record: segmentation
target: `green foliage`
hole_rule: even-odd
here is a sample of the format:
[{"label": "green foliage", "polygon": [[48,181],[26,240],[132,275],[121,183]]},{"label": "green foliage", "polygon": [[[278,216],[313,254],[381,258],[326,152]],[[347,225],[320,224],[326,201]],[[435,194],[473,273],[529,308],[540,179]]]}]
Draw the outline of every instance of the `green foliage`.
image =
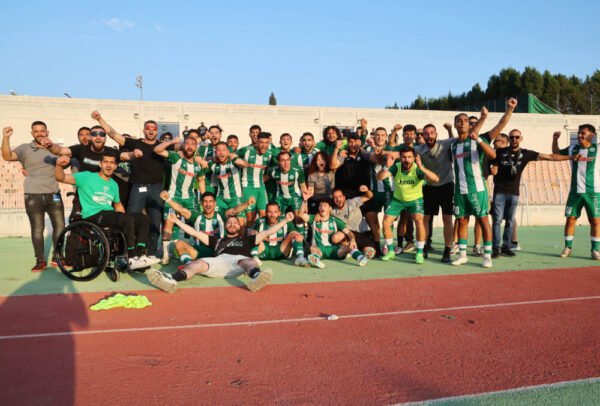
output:
[{"label": "green foliage", "polygon": [[503,69],[490,77],[484,91],[478,82],[467,92],[455,96],[450,92],[445,96],[434,98],[426,98],[420,95],[406,108],[421,110],[429,109],[434,110],[460,110],[467,106],[481,106],[487,101],[497,99],[513,97],[530,93],[538,97],[541,101],[565,114],[600,114],[600,70],[596,70],[592,75],[582,79],[575,76],[568,77],[562,74],[553,74],[546,70],[543,74],[533,67],[525,67],[522,73],[510,67]]}]

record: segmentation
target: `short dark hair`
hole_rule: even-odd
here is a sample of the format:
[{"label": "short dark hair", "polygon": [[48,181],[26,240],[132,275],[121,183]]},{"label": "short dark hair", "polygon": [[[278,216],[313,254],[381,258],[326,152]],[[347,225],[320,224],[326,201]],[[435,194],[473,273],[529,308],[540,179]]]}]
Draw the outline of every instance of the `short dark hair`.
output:
[{"label": "short dark hair", "polygon": [[314,135],[310,132],[304,132],[301,137],[302,138],[306,136],[308,136],[314,139]]},{"label": "short dark hair", "polygon": [[593,125],[589,124],[583,124],[578,127],[578,131],[581,131],[582,129],[586,129],[591,132],[595,134],[596,134],[596,129]]},{"label": "short dark hair", "polygon": [[331,207],[333,208],[333,202],[331,197],[327,196],[325,196],[319,200],[319,204],[322,203],[326,203]]},{"label": "short dark hair", "polygon": [[224,141],[220,141],[214,146],[215,148],[218,147],[220,145],[222,145],[228,148],[229,148],[226,142]]},{"label": "short dark hair", "polygon": [[255,124],[250,127],[249,131],[256,130],[256,129],[260,132],[258,133],[262,132],[262,130],[260,126],[256,124]]},{"label": "short dark hair", "polygon": [[339,191],[340,192],[345,196],[346,196],[342,188],[338,187],[336,187],[332,190],[331,194],[333,195],[334,193]]},{"label": "short dark hair", "polygon": [[216,199],[215,193],[208,191],[206,192],[205,192],[201,195],[201,199],[199,200],[203,201],[206,197],[212,197],[215,201]]},{"label": "short dark hair", "polygon": [[105,157],[110,157],[115,159],[116,162],[117,160],[117,156],[114,150],[112,149],[105,148],[103,152],[101,154],[101,160],[104,160]]},{"label": "short dark hair", "polygon": [[417,130],[417,129],[415,125],[411,124],[408,124],[403,127],[403,134],[407,132],[414,131],[416,134]]},{"label": "short dark hair", "polygon": [[208,131],[210,131],[214,128],[218,129],[220,133],[221,132],[222,134],[222,130],[223,131],[221,127],[217,124],[218,125],[211,125],[208,129]]},{"label": "short dark hair", "polygon": [[278,160],[280,160],[281,156],[285,155],[289,155],[291,159],[291,153],[288,151],[281,151],[277,156]]},{"label": "short dark hair", "polygon": [[281,209],[279,206],[280,205],[276,202],[271,200],[271,201],[268,202],[266,206],[267,207],[271,206],[275,206]]},{"label": "short dark hair", "polygon": [[85,126],[81,127],[80,127],[77,132],[77,136],[79,136],[81,131],[88,130],[86,131],[91,131],[91,129],[89,127]]},{"label": "short dark hair", "polygon": [[287,133],[283,133],[280,136],[280,141],[281,139],[281,138],[285,137],[289,137],[292,138],[291,134]]},{"label": "short dark hair", "polygon": [[43,127],[47,129],[47,126],[45,122],[41,121],[34,121],[31,125],[32,130],[34,126],[40,125],[45,126]]},{"label": "short dark hair", "polygon": [[170,132],[166,132],[164,133],[160,136],[161,141],[162,139],[163,141],[165,137],[171,137],[169,138],[173,139],[173,134]]},{"label": "short dark hair", "polygon": [[509,138],[507,134],[505,133],[502,133],[498,134],[498,135],[494,141],[495,141],[499,138],[501,138],[508,142],[508,138]]},{"label": "short dark hair", "polygon": [[375,130],[375,132],[380,131],[384,131],[387,135],[387,130],[383,127],[377,127]]},{"label": "short dark hair", "polygon": [[271,138],[271,133],[267,132],[260,132],[257,137],[257,139],[267,139]]},{"label": "short dark hair", "polygon": [[143,127],[144,127],[148,124],[153,124],[157,126],[158,128],[158,125],[156,121],[152,120],[147,120],[146,122],[145,120]]},{"label": "short dark hair", "polygon": [[96,129],[101,129],[99,130],[105,131],[103,127],[99,125],[93,125],[95,126],[91,127],[91,129],[89,129],[90,132]]},{"label": "short dark hair", "polygon": [[402,153],[411,152],[413,155],[414,157],[415,153],[415,149],[412,147],[405,145],[404,145],[400,148],[399,152],[400,156]]},{"label": "short dark hair", "polygon": [[200,134],[198,130],[194,129],[191,129],[187,131],[187,135],[185,136],[186,138],[190,136],[193,133],[197,134],[198,137],[200,137]]},{"label": "short dark hair", "polygon": [[423,128],[424,131],[427,128],[432,128],[437,131],[437,130],[434,124],[428,123],[430,124],[426,124]]},{"label": "short dark hair", "polygon": [[[471,115],[473,116],[468,116],[468,120],[474,120],[472,119],[479,121],[479,118],[477,116]],[[465,113],[461,113],[465,115],[467,114]]]},{"label": "short dark hair", "polygon": [[238,137],[236,136],[238,135],[232,134],[231,134],[227,136],[227,140],[231,139],[235,139],[239,141]]}]

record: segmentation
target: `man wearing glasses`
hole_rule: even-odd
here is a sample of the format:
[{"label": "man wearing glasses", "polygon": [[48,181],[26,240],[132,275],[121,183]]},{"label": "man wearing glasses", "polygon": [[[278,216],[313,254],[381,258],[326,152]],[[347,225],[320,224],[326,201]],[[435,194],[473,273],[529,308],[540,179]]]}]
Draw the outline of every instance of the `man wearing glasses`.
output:
[{"label": "man wearing glasses", "polygon": [[[494,175],[494,187],[492,216],[493,220],[492,235],[492,258],[496,258],[502,255],[512,257],[517,255],[511,248],[516,209],[518,205],[520,180],[525,167],[529,162],[539,160],[549,160],[556,161],[567,160],[571,157],[557,154],[541,154],[535,151],[520,148],[523,136],[519,129],[513,129],[508,135],[509,145],[504,148],[497,148],[501,145],[496,145],[496,158],[490,162],[492,175]],[[505,223],[504,232],[501,237],[501,224],[504,219]]]}]

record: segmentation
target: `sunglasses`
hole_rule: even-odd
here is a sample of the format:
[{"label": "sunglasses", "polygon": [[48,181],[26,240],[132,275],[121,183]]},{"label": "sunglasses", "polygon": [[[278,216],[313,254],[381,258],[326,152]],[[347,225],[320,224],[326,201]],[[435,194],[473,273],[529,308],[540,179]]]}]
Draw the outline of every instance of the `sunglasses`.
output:
[{"label": "sunglasses", "polygon": [[509,139],[513,140],[517,140],[521,138],[520,136],[509,136]]},{"label": "sunglasses", "polygon": [[91,134],[92,137],[106,137],[106,132],[100,131],[92,131]]}]

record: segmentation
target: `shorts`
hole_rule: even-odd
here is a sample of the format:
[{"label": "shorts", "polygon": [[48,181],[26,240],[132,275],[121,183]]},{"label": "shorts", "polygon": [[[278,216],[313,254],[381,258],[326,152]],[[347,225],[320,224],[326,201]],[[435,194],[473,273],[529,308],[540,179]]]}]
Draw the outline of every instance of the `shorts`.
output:
[{"label": "shorts", "polygon": [[248,212],[252,212],[256,210],[266,210],[267,202],[267,194],[264,186],[259,188],[251,187],[247,187],[243,189],[243,201],[247,202],[250,197],[254,197],[256,202],[254,205],[249,206],[246,210]]},{"label": "shorts", "polygon": [[[183,199],[172,197],[172,200],[187,209],[191,211],[198,211],[198,207],[197,202],[194,195],[194,197],[186,199]],[[168,214],[172,213],[178,216],[178,213],[165,201],[163,212],[163,220],[167,220]]]},{"label": "shorts", "polygon": [[302,204],[302,198],[298,197],[286,198],[288,199],[278,196],[275,201],[279,206],[282,213],[285,213],[290,210],[295,212],[299,210]]},{"label": "shorts", "polygon": [[239,260],[249,259],[248,257],[239,255],[222,254],[216,257],[205,258],[201,259],[208,264],[208,268],[207,272],[202,274],[204,276],[214,278],[235,278],[245,274],[245,270],[238,265]]},{"label": "shorts", "polygon": [[259,259],[264,260],[275,260],[284,259],[286,258],[282,252],[281,251],[281,245],[274,246],[268,245],[265,244],[264,249],[259,255]]},{"label": "shorts", "polygon": [[322,253],[321,257],[324,259],[344,259],[345,257],[343,258],[339,256],[338,257],[338,252],[341,247],[341,245],[335,245],[327,246],[315,245],[321,252]]},{"label": "shorts", "polygon": [[424,206],[422,197],[408,202],[403,202],[395,198],[393,198],[390,204],[386,210],[384,215],[388,215],[398,217],[402,211],[406,210],[410,214],[424,214],[423,206]]},{"label": "shorts", "polygon": [[211,257],[214,257],[214,252],[212,249],[205,245],[200,243],[201,244],[193,244],[192,246],[196,252],[196,257],[195,259]]},{"label": "shorts", "polygon": [[[227,210],[237,207],[241,204],[240,198],[236,197],[237,198],[226,199],[221,197],[217,197],[216,202],[216,207],[215,211],[216,211],[225,219],[226,215],[225,214]],[[245,217],[245,209],[236,216],[241,217]]]},{"label": "shorts", "polygon": [[424,214],[430,216],[434,216],[438,215],[440,207],[443,215],[453,215],[454,182],[451,182],[444,185],[438,186],[423,186]]},{"label": "shorts", "polygon": [[582,208],[584,207],[589,217],[594,218],[600,217],[600,193],[569,193],[565,210],[565,217],[573,217],[580,218]]},{"label": "shorts", "polygon": [[477,192],[469,194],[454,193],[454,215],[458,218],[464,218],[472,215],[479,218],[489,215],[489,200],[487,191]]},{"label": "shorts", "polygon": [[366,202],[365,204],[371,203],[372,211],[377,213],[381,213],[382,208],[385,212],[391,203],[393,197],[391,191],[387,191],[385,192],[374,192],[374,196],[371,200]]}]

